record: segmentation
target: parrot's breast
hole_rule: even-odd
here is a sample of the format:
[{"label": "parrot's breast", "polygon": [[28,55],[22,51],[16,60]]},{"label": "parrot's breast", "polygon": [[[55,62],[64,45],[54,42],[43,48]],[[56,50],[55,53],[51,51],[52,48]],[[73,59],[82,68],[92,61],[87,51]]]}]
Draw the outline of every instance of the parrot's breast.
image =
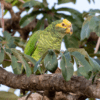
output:
[{"label": "parrot's breast", "polygon": [[60,37],[56,35],[58,34],[54,34],[50,32],[45,31],[42,31],[41,35],[40,33],[40,37],[37,42],[37,46],[36,50],[35,50],[33,55],[31,56],[34,57],[35,60],[39,60],[42,55],[49,49],[58,50],[60,50],[61,44],[62,39],[60,38],[58,38]]}]

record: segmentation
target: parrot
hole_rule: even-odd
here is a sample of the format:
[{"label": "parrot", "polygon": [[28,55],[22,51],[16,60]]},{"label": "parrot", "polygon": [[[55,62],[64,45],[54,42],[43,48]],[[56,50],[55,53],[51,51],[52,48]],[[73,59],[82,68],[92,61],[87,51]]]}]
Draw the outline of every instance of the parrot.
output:
[{"label": "parrot", "polygon": [[[25,47],[24,52],[26,55],[29,55],[37,61],[39,61],[39,60],[44,53],[50,49],[57,50],[59,51],[61,47],[61,43],[63,38],[66,34],[68,34],[72,35],[73,32],[72,23],[66,19],[62,19],[64,20],[58,20],[53,22],[47,27],[43,30],[39,30],[35,32],[32,35],[29,39]],[[39,73],[38,71],[34,74],[39,75],[40,75],[40,71]],[[58,68],[57,69],[58,71]]]},{"label": "parrot", "polygon": [[43,30],[39,30],[35,32],[34,33],[29,39],[29,41],[28,41],[24,50],[24,53],[27,55],[29,55],[37,61],[38,61],[45,52],[50,49],[56,50],[60,50],[61,46],[61,44],[63,37],[67,34],[68,34],[72,35],[73,31],[72,24],[69,20],[65,19],[61,20],[58,20],[53,22],[47,27]]}]

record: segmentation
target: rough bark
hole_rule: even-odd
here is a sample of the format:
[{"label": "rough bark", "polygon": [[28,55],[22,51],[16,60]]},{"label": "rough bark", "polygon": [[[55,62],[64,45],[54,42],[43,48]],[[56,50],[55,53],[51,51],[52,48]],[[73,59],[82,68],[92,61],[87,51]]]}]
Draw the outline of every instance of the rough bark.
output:
[{"label": "rough bark", "polygon": [[75,76],[72,77],[70,81],[66,82],[61,74],[51,74],[37,75],[33,75],[33,74],[28,77],[25,75],[16,75],[12,73],[8,72],[2,68],[0,66],[0,84],[1,84],[17,89],[21,89],[30,91],[34,90],[35,91],[45,91],[45,90],[58,92],[61,91],[64,93],[75,93],[76,95],[85,96],[93,98],[100,98],[100,81],[98,80],[94,83],[92,84],[91,80],[88,80],[83,77]]}]

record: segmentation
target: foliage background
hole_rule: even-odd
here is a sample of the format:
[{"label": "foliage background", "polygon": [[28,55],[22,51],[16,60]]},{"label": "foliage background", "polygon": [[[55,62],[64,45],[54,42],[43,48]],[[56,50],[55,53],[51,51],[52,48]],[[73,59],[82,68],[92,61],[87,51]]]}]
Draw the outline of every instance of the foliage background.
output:
[{"label": "foliage background", "polygon": [[[77,10],[82,12],[82,7],[84,9],[83,12],[84,10],[88,11],[87,7],[88,8],[86,5],[86,4],[90,4],[88,6],[90,5],[92,7],[89,7],[93,9],[93,7],[95,8],[99,8],[99,5],[99,4],[97,0],[95,0],[95,3],[97,3],[98,5],[94,4],[93,5],[93,1],[91,0],[91,4],[88,3],[87,0],[83,1],[83,4],[82,1],[78,0],[77,1],[75,5],[72,3],[68,3],[60,5],[59,7],[64,6],[62,7],[66,6],[64,7],[69,7],[74,8],[75,6],[77,7],[74,9],[79,9]],[[8,17],[10,15],[4,15]],[[76,4],[79,2],[79,5]],[[48,2],[52,2],[50,1],[48,0]],[[49,5],[50,7],[51,9],[51,5]],[[23,16],[25,13],[22,14],[22,15]],[[95,5],[96,7],[93,6]],[[17,10],[16,8],[15,11]],[[61,12],[64,13],[66,12]],[[82,5],[81,6],[81,4],[82,4]]]}]

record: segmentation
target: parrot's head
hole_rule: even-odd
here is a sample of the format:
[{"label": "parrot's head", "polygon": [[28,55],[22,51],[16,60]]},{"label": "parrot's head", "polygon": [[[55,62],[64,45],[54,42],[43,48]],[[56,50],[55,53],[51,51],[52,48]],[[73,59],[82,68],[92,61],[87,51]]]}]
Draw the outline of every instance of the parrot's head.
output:
[{"label": "parrot's head", "polygon": [[62,33],[63,34],[68,34],[72,35],[73,31],[71,22],[66,19],[64,19],[59,21],[58,21],[55,26],[55,30]]}]

